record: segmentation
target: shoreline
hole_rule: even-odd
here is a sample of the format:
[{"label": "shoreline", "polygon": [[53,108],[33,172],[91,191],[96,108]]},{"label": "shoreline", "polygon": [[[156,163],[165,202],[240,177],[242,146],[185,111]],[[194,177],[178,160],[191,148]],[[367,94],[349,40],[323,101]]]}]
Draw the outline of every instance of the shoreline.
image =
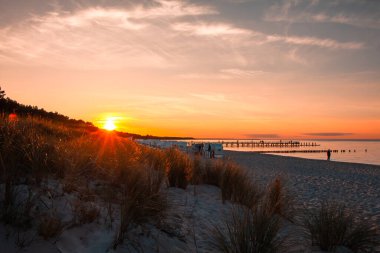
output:
[{"label": "shoreline", "polygon": [[370,166],[377,167],[377,169],[380,169],[380,165],[376,164],[363,163],[359,162],[349,162],[332,160],[328,161],[327,159],[319,159],[300,157],[290,156],[277,154],[267,153],[258,152],[254,151],[244,151],[228,150],[224,150],[226,157],[228,157],[227,154],[230,153],[245,153],[259,155],[274,157],[287,158],[294,159],[298,159],[314,161],[319,162],[329,162],[346,164],[351,165],[357,165]]},{"label": "shoreline", "polygon": [[265,187],[273,180],[277,177],[282,178],[288,191],[294,198],[296,206],[303,206],[309,208],[314,208],[319,206],[321,202],[328,201],[334,201],[343,203],[347,206],[355,210],[364,217],[370,217],[380,227],[380,191],[380,166],[358,163],[341,162],[303,158],[273,155],[269,154],[261,154],[250,152],[226,151],[225,157],[231,159],[244,168],[245,168],[248,174],[257,184]]}]

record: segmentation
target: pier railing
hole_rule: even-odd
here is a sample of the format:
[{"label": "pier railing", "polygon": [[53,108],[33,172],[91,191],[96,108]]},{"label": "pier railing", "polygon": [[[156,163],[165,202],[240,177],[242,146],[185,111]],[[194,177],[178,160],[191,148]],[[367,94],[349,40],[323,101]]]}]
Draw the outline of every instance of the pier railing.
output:
[{"label": "pier railing", "polygon": [[285,148],[292,147],[312,147],[321,146],[315,142],[310,142],[290,141],[262,141],[246,140],[224,141],[226,140],[222,141],[219,141],[223,146],[228,147],[287,147]]}]

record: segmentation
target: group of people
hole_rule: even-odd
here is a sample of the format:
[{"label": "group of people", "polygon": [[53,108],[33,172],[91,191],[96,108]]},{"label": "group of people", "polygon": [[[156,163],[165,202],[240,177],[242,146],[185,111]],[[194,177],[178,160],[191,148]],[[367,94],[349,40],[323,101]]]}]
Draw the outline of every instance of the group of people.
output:
[{"label": "group of people", "polygon": [[207,147],[205,152],[205,147],[204,143],[202,143],[197,145],[198,149],[198,152],[197,153],[202,156],[206,156],[208,158],[215,158],[215,152],[213,148],[212,150],[211,144],[207,144]]}]

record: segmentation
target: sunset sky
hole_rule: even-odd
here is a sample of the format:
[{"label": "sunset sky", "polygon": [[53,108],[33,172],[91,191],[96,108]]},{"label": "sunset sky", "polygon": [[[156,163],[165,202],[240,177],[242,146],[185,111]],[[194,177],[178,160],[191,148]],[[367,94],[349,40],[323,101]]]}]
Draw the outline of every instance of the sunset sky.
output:
[{"label": "sunset sky", "polygon": [[174,136],[249,138],[380,138],[380,0],[283,0],[216,0],[204,1],[156,0],[134,1],[113,0],[109,1],[69,0],[0,0],[0,85],[10,97],[22,103],[35,105],[76,118],[91,121],[100,126],[110,117],[114,117],[117,129],[142,134]]}]

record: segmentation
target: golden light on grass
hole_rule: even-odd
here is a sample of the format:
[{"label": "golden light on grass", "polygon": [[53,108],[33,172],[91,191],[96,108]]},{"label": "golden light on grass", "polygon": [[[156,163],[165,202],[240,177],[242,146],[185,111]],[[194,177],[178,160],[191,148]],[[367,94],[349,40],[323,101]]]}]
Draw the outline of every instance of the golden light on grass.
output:
[{"label": "golden light on grass", "polygon": [[107,118],[104,124],[103,128],[109,131],[112,131],[116,129],[115,120],[115,118],[111,117],[109,118]]}]

